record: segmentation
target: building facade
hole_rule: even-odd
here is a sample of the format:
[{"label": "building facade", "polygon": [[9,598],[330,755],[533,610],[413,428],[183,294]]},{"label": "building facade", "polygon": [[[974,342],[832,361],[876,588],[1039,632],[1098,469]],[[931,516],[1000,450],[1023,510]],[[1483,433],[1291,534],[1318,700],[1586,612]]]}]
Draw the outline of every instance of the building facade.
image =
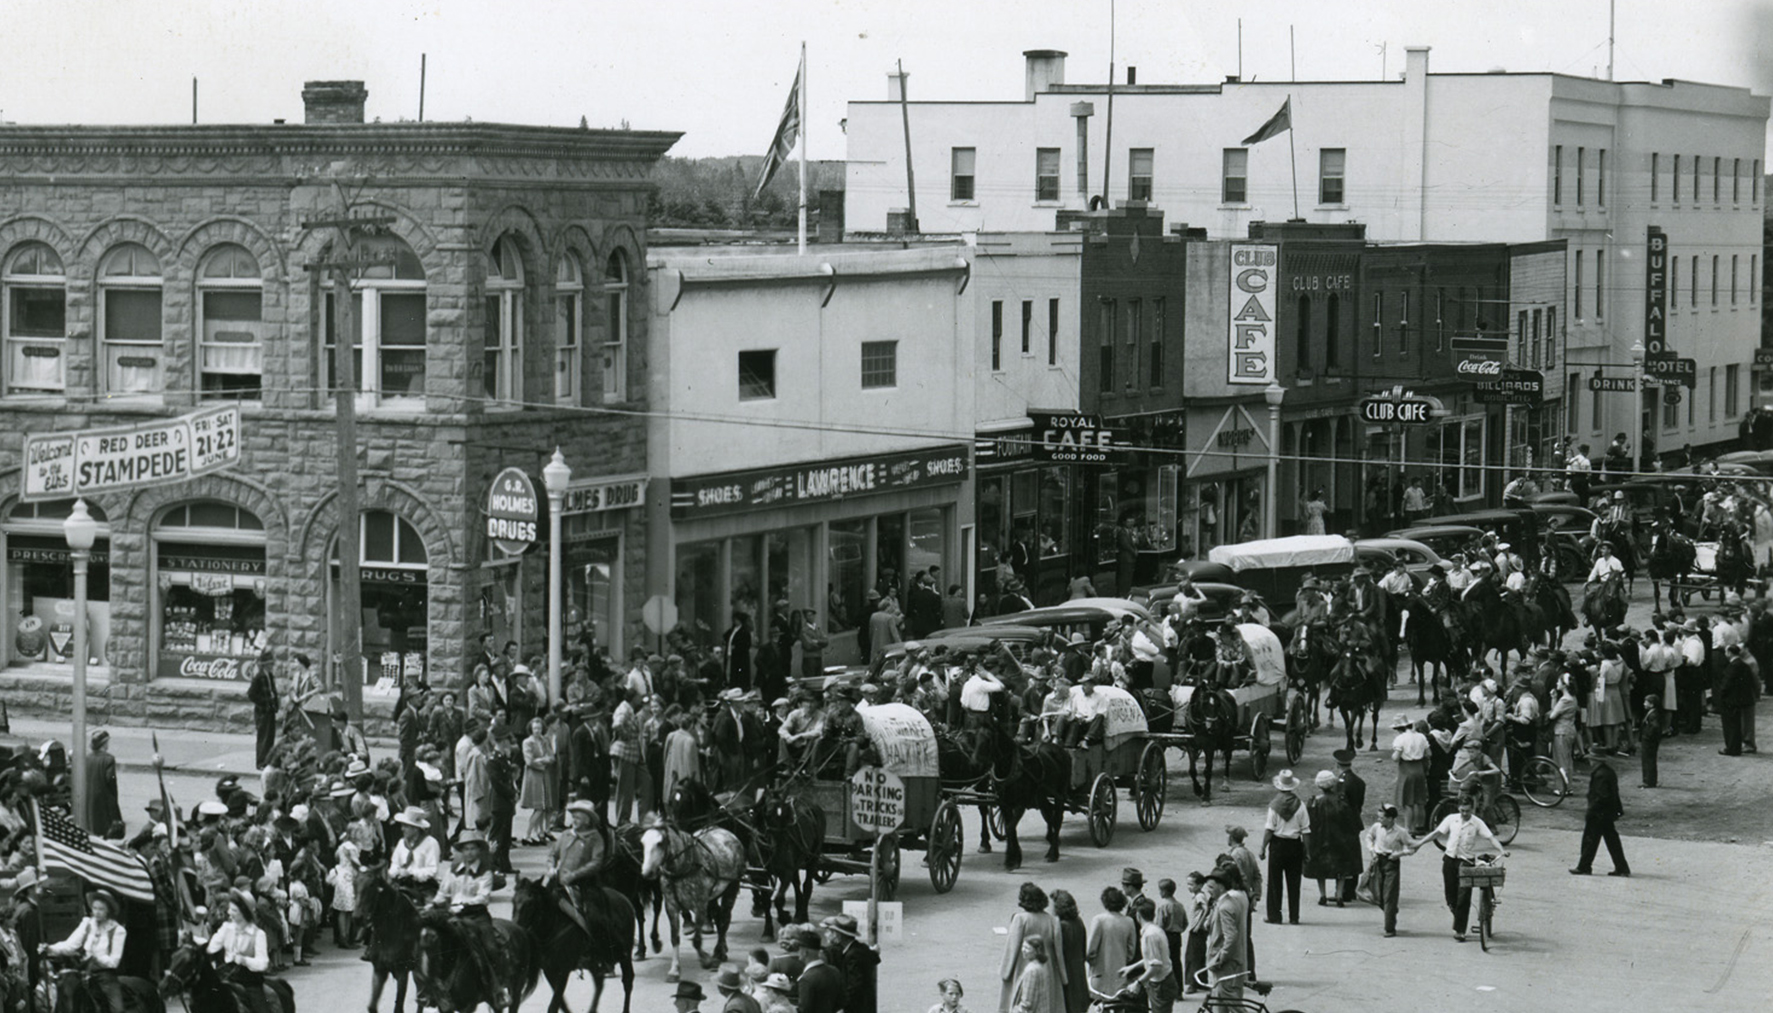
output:
[{"label": "building facade", "polygon": [[[1756,279],[1761,276],[1762,162],[1770,100],[1745,89],[1682,81],[1608,82],[1548,73],[1429,74],[1429,49],[1415,46],[1398,81],[1226,82],[1202,85],[1115,84],[1111,151],[1107,151],[1109,97],[1105,85],[1067,83],[1063,52],[1030,50],[1021,102],[933,101],[853,101],[848,105],[846,223],[852,231],[883,230],[892,211],[905,205],[905,116],[909,116],[920,225],[927,232],[1049,228],[1060,213],[1142,199],[1217,239],[1245,237],[1255,222],[1360,223],[1372,243],[1566,242],[1566,341],[1573,362],[1626,372],[1645,337],[1641,282],[1649,227],[1658,227],[1670,242],[1668,339],[1698,379],[1676,412],[1581,388],[1570,394],[1583,438],[1626,431],[1635,442],[1648,426],[1659,445],[1711,445],[1732,439],[1748,402],[1749,369],[1759,337]],[[1241,143],[1286,104],[1292,135],[1250,145]]]},{"label": "building facade", "polygon": [[[192,480],[93,496],[100,529],[90,589],[95,719],[193,724],[248,717],[239,705],[260,649],[315,658],[331,682],[421,671],[435,684],[458,684],[483,632],[518,643],[525,656],[542,650],[546,547],[507,557],[484,536],[488,489],[496,472],[514,466],[535,477],[557,445],[576,469],[575,516],[568,521],[572,622],[604,645],[619,646],[638,629],[647,545],[641,516],[620,494],[644,476],[644,425],[607,409],[645,406],[644,213],[650,167],[678,135],[451,123],[364,124],[361,82],[310,82],[304,125],[142,127],[5,127],[0,138],[0,282],[6,307],[0,377],[0,537],[7,563],[0,577],[7,627],[0,671],[14,705],[58,706],[70,683],[66,650],[44,635],[72,617],[70,558],[59,534],[71,503],[20,500],[20,449],[25,433],[135,426],[227,400],[241,406],[243,449],[238,466]],[[347,255],[333,228],[308,225],[349,215],[384,220],[353,244],[357,426],[361,508],[363,658],[335,658],[337,467],[333,390],[335,281],[318,265]]]}]

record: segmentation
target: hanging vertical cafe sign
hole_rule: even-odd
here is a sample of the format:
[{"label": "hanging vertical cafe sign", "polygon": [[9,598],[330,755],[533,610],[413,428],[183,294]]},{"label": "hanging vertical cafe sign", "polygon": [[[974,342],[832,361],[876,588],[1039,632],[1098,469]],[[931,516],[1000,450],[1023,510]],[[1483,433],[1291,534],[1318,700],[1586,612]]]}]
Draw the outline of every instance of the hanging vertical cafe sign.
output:
[{"label": "hanging vertical cafe sign", "polygon": [[1273,245],[1241,245],[1232,245],[1229,287],[1228,383],[1244,385],[1266,385],[1277,381],[1275,358],[1275,287],[1279,248]]},{"label": "hanging vertical cafe sign", "polygon": [[1658,226],[1647,226],[1646,289],[1644,343],[1646,358],[1652,359],[1673,353],[1667,346],[1666,328],[1667,290],[1667,238]]}]

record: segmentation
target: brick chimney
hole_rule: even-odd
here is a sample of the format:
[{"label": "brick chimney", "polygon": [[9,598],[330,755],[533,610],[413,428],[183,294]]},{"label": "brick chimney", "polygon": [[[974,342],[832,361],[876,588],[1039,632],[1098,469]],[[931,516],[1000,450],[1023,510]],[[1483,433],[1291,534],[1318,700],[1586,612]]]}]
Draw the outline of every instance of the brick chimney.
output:
[{"label": "brick chimney", "polygon": [[363,124],[367,92],[363,81],[306,81],[302,92],[305,108],[305,124]]}]

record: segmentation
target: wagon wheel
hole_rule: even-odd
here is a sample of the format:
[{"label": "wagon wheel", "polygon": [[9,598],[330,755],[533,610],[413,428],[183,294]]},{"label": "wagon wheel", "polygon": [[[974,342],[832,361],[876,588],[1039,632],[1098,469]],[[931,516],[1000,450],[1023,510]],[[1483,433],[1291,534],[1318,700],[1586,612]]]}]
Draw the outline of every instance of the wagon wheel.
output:
[{"label": "wagon wheel", "polygon": [[1251,772],[1254,780],[1261,781],[1265,779],[1269,756],[1272,746],[1272,724],[1269,714],[1258,714],[1253,721],[1249,747]]},{"label": "wagon wheel", "polygon": [[879,839],[875,847],[878,854],[876,865],[879,871],[879,895],[881,899],[889,901],[894,899],[900,881],[901,865],[901,856],[898,838],[893,835],[887,835]]},{"label": "wagon wheel", "polygon": [[998,804],[982,804],[981,808],[984,814],[989,835],[999,840],[1007,839],[1003,810]]},{"label": "wagon wheel", "polygon": [[830,882],[834,874],[834,870],[828,865],[822,862],[814,870],[813,875],[815,882],[820,885],[824,885]]},{"label": "wagon wheel", "polygon": [[1118,794],[1111,778],[1105,773],[1098,774],[1091,788],[1087,813],[1090,836],[1093,844],[1099,848],[1107,846],[1112,840],[1116,824],[1118,808]]},{"label": "wagon wheel", "polygon": [[1285,735],[1285,749],[1289,764],[1297,764],[1303,754],[1304,745],[1309,732],[1309,723],[1303,696],[1296,692],[1291,694],[1288,702]]},{"label": "wagon wheel", "polygon": [[932,884],[938,895],[950,892],[958,879],[964,847],[964,833],[959,812],[952,802],[944,801],[938,807],[931,825],[926,848],[926,859]]},{"label": "wagon wheel", "polygon": [[1149,742],[1141,755],[1133,789],[1138,821],[1142,831],[1154,830],[1163,816],[1167,785],[1167,774],[1164,745],[1159,742]]}]

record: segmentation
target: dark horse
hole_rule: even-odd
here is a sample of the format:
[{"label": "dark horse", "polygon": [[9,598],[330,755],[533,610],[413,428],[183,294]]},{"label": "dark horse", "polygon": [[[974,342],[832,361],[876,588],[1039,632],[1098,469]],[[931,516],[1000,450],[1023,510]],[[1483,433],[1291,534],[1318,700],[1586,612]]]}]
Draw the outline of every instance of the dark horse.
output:
[{"label": "dark horse", "polygon": [[[937,730],[938,772],[944,790],[974,792],[983,795],[985,783],[991,772],[991,731],[982,727]],[[980,837],[979,854],[991,853],[993,807],[982,801],[977,804],[980,817]]]},{"label": "dark horse", "polygon": [[534,943],[540,969],[553,991],[547,1013],[571,1013],[563,995],[570,977],[576,969],[590,972],[595,986],[590,1011],[597,1011],[610,967],[620,966],[624,991],[623,1013],[630,1011],[634,977],[633,963],[629,951],[635,915],[623,893],[608,887],[601,888],[602,923],[596,943],[558,906],[565,892],[558,885],[551,886],[519,876],[513,890],[513,919]]},{"label": "dark horse", "polygon": [[[236,990],[236,986],[223,978],[214,956],[196,943],[187,943],[172,952],[160,986],[160,994],[167,999],[182,994],[188,995],[190,1013],[250,1013],[252,1008]],[[276,1013],[295,1013],[295,1001],[292,987],[285,979],[266,976],[262,986],[266,994],[266,1007]]]},{"label": "dark horse", "polygon": [[1370,712],[1373,722],[1372,750],[1377,748],[1380,709],[1388,690],[1382,657],[1376,653],[1364,658],[1356,649],[1344,648],[1331,672],[1328,703],[1343,715],[1348,750],[1353,750],[1368,744],[1364,734],[1364,721]]},{"label": "dark horse", "polygon": [[1065,802],[1070,790],[1072,755],[1063,747],[1051,744],[1019,745],[999,726],[995,735],[981,740],[994,743],[990,760],[990,780],[1002,818],[1005,841],[1005,870],[1015,870],[1021,866],[1022,854],[1016,826],[1027,809],[1039,809],[1046,823],[1048,847],[1046,862],[1057,862],[1059,857],[1059,836],[1065,812]]},{"label": "dark horse", "polygon": [[[538,983],[540,968],[534,939],[510,921],[494,918],[491,933],[494,951],[486,956],[485,964],[503,977],[497,981],[482,981],[480,962],[469,958],[470,941],[447,912],[434,908],[423,912],[413,976],[421,994],[435,1004],[440,1013],[470,1013],[484,1003],[496,1013],[514,1013]],[[501,1009],[495,1000],[502,987],[508,1004]]]},{"label": "dark horse", "polygon": [[1586,585],[1582,607],[1582,612],[1590,627],[1597,630],[1610,629],[1624,621],[1627,605],[1624,582],[1619,576],[1610,576],[1604,580]]},{"label": "dark horse", "polygon": [[[56,1009],[77,1011],[90,1009],[107,1010],[106,999],[100,994],[92,991],[83,972],[67,958],[49,958],[58,964],[53,970],[46,969],[45,975],[57,982],[61,994]],[[119,975],[117,979],[127,1009],[132,1013],[165,1013],[164,1002],[152,983],[139,977]]]},{"label": "dark horse", "polygon": [[396,985],[394,1013],[402,1013],[406,999],[409,977],[416,964],[420,927],[419,906],[385,875],[385,867],[375,867],[360,886],[359,909],[364,913],[368,928],[367,939],[361,958],[372,965],[372,986],[368,1009],[373,1013],[378,1010],[380,998],[390,976],[394,977]]},{"label": "dark horse", "polygon": [[1651,539],[1648,564],[1648,574],[1652,584],[1654,609],[1661,611],[1661,585],[1666,582],[1669,586],[1670,608],[1685,607],[1687,595],[1683,588],[1696,563],[1696,548],[1691,540],[1667,526],[1659,524]]},{"label": "dark horse", "polygon": [[1549,648],[1558,648],[1567,633],[1576,628],[1577,624],[1568,593],[1562,584],[1542,573],[1528,577],[1522,596],[1538,614],[1539,625],[1536,632],[1546,638]]},{"label": "dark horse", "polygon": [[785,898],[791,885],[795,894],[794,923],[806,924],[814,880],[822,856],[827,823],[825,812],[806,792],[795,790],[796,786],[792,783],[766,790],[752,810],[756,826],[757,852],[763,869],[772,883],[773,905],[766,903],[764,913],[764,938],[771,941],[775,935],[775,920],[789,924]]},{"label": "dark horse", "polygon": [[613,846],[601,876],[604,884],[622,894],[635,920],[633,960],[646,960],[646,907],[650,904],[652,915],[651,939],[654,952],[662,951],[663,945],[659,925],[663,903],[663,894],[659,883],[642,876],[642,857],[641,828],[637,823],[626,823],[612,832]]},{"label": "dark horse", "polygon": [[1468,666],[1464,651],[1457,647],[1442,618],[1419,594],[1410,596],[1405,609],[1404,635],[1411,657],[1413,678],[1418,688],[1418,706],[1426,706],[1425,681],[1434,701],[1440,701],[1440,677],[1445,675],[1450,693],[1455,679],[1463,676]]},{"label": "dark horse", "polygon": [[[1218,687],[1217,682],[1204,680],[1189,688],[1185,696],[1177,691],[1176,724],[1186,733],[1185,746],[1189,759],[1189,773],[1194,794],[1206,805],[1211,805],[1215,754],[1223,754],[1222,791],[1231,791],[1230,771],[1237,729],[1237,703],[1229,691]],[[1197,773],[1198,759],[1204,754],[1206,780],[1204,786]]]},{"label": "dark horse", "polygon": [[1303,691],[1308,710],[1310,725],[1315,729],[1320,723],[1319,712],[1324,686],[1337,661],[1339,650],[1327,621],[1322,619],[1302,625],[1295,624],[1300,615],[1296,611],[1271,628],[1286,646],[1285,652],[1288,680]]},{"label": "dark horse", "polygon": [[1522,605],[1506,599],[1493,580],[1484,579],[1467,589],[1463,601],[1467,614],[1466,627],[1474,632],[1473,659],[1481,663],[1491,649],[1498,654],[1498,671],[1507,673],[1510,653],[1525,656],[1525,623]]}]

